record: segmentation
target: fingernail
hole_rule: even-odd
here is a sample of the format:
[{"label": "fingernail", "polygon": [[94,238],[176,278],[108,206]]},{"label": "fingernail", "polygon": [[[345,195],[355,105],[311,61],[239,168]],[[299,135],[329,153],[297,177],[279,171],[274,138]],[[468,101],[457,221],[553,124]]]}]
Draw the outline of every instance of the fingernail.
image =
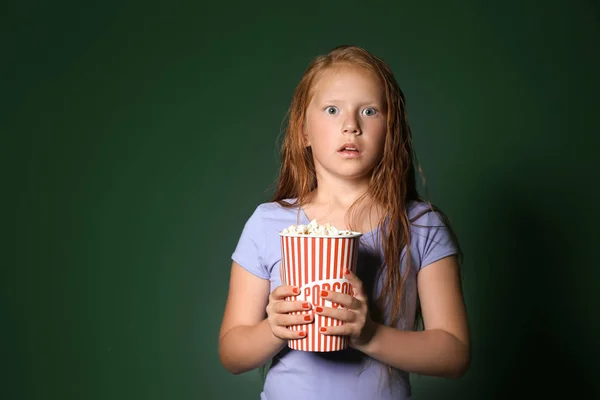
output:
[{"label": "fingernail", "polygon": [[301,291],[297,288],[294,288],[293,291],[293,293],[297,294]]},{"label": "fingernail", "polygon": [[309,303],[304,303],[303,302],[302,307],[308,309],[310,307]]},{"label": "fingernail", "polygon": [[344,275],[349,275],[350,273],[350,272],[347,268],[344,273],[346,274]]},{"label": "fingernail", "polygon": [[304,318],[305,321],[309,321],[313,318],[309,315],[306,315]]},{"label": "fingernail", "polygon": [[321,291],[321,297],[325,297],[328,296],[328,292],[326,291]]},{"label": "fingernail", "polygon": [[304,337],[306,334],[306,332],[302,331],[301,330],[298,334],[300,335],[298,336]]},{"label": "fingernail", "polygon": [[316,307],[316,312],[319,313],[323,312],[323,308],[321,307]]},{"label": "fingernail", "polygon": [[320,332],[326,332],[327,330],[327,328],[323,327],[321,327],[320,330]]}]

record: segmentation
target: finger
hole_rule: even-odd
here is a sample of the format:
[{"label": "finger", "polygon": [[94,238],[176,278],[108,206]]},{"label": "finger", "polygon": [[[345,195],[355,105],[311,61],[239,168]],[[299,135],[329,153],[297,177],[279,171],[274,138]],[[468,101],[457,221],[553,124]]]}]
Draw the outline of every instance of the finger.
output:
[{"label": "finger", "polygon": [[366,300],[366,294],[364,293],[362,281],[358,278],[358,276],[351,271],[346,269],[345,274],[346,278],[352,286],[353,290],[354,297],[358,299],[363,301]]},{"label": "finger", "polygon": [[322,326],[319,331],[321,334],[326,335],[347,336],[352,334],[352,325],[348,324],[343,324],[345,325],[335,326]]},{"label": "finger", "polygon": [[289,340],[302,339],[306,337],[306,332],[302,330],[297,331],[293,331],[284,327],[279,327],[274,330],[273,334],[279,338]]},{"label": "finger", "polygon": [[338,292],[330,291],[321,291],[321,297],[334,303],[336,303],[346,308],[353,309],[359,309],[362,303],[356,298],[348,294]]},{"label": "finger", "polygon": [[291,297],[296,296],[300,293],[300,289],[294,286],[288,285],[281,285],[274,289],[271,293],[271,298],[275,300],[282,300],[288,297]]},{"label": "finger", "polygon": [[292,301],[288,301],[282,300],[284,301],[277,301],[272,305],[272,309],[275,313],[282,314],[293,312],[305,311],[309,311],[312,309],[312,305],[310,302]]},{"label": "finger", "polygon": [[354,322],[356,319],[356,313],[346,308],[319,307],[315,307],[315,313],[322,316],[327,317],[333,318],[340,321],[347,322]]},{"label": "finger", "polygon": [[295,315],[291,314],[279,314],[273,317],[272,321],[278,326],[284,327],[288,327],[294,325],[301,325],[313,323],[314,319],[313,313],[309,313],[307,314],[299,314]]}]

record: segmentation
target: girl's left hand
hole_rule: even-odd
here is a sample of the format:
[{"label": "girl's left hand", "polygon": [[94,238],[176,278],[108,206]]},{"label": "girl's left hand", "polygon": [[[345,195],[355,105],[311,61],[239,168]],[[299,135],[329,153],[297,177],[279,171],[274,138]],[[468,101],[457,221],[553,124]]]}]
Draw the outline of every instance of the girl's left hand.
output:
[{"label": "girl's left hand", "polygon": [[353,290],[353,296],[339,292],[327,291],[321,291],[321,297],[323,298],[344,307],[345,308],[319,307],[315,307],[315,313],[326,317],[330,317],[345,322],[345,324],[338,326],[329,326],[320,328],[320,333],[326,335],[332,335],[349,336],[349,342],[350,346],[354,347],[363,345],[369,342],[373,335],[375,330],[375,324],[369,317],[368,310],[367,297],[363,290],[363,285],[359,278],[352,272],[346,271],[346,278],[352,286]]}]

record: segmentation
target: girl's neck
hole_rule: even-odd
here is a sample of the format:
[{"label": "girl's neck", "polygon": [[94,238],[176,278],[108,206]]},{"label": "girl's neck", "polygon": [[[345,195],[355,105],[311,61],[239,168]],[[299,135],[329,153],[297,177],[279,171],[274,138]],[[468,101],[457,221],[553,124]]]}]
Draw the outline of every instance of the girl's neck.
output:
[{"label": "girl's neck", "polygon": [[324,206],[345,211],[349,209],[359,198],[364,198],[364,203],[370,203],[369,195],[365,196],[367,192],[367,187],[357,187],[353,185],[338,185],[336,186],[318,186],[311,194],[308,200],[308,203],[313,206]]},{"label": "girl's neck", "polygon": [[[316,219],[318,223],[323,224],[327,222],[341,229],[351,229],[366,232],[373,230],[376,226],[377,222],[382,215],[383,211],[373,203],[372,199],[368,194],[368,184],[358,185],[355,183],[351,184],[342,182],[334,185],[324,184],[320,181],[318,187],[312,192],[303,206],[304,213],[310,219]],[[357,208],[353,209],[352,214],[347,214],[350,208],[359,198],[360,200]]]}]

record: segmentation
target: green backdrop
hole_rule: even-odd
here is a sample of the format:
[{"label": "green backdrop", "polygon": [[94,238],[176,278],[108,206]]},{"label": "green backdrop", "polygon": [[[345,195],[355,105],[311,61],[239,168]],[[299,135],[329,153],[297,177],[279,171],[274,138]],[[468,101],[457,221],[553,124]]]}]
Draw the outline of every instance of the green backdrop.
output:
[{"label": "green backdrop", "polygon": [[464,284],[473,338],[473,363],[465,377],[457,381],[415,376],[415,399],[501,399],[531,389],[541,398],[562,389],[582,391],[587,399],[599,394],[598,285],[600,275],[593,254],[599,245],[597,205],[600,66],[600,15],[597,1],[510,1],[238,2],[46,2],[12,2],[2,5],[0,70],[4,249],[0,286],[1,399],[258,399],[261,381],[256,371],[233,377],[218,363],[217,335],[227,293],[230,257],[246,219],[258,203],[268,200],[278,165],[276,142],[294,87],[311,58],[341,43],[361,45],[390,62],[408,99],[408,111],[431,199],[451,217],[465,250]]}]

